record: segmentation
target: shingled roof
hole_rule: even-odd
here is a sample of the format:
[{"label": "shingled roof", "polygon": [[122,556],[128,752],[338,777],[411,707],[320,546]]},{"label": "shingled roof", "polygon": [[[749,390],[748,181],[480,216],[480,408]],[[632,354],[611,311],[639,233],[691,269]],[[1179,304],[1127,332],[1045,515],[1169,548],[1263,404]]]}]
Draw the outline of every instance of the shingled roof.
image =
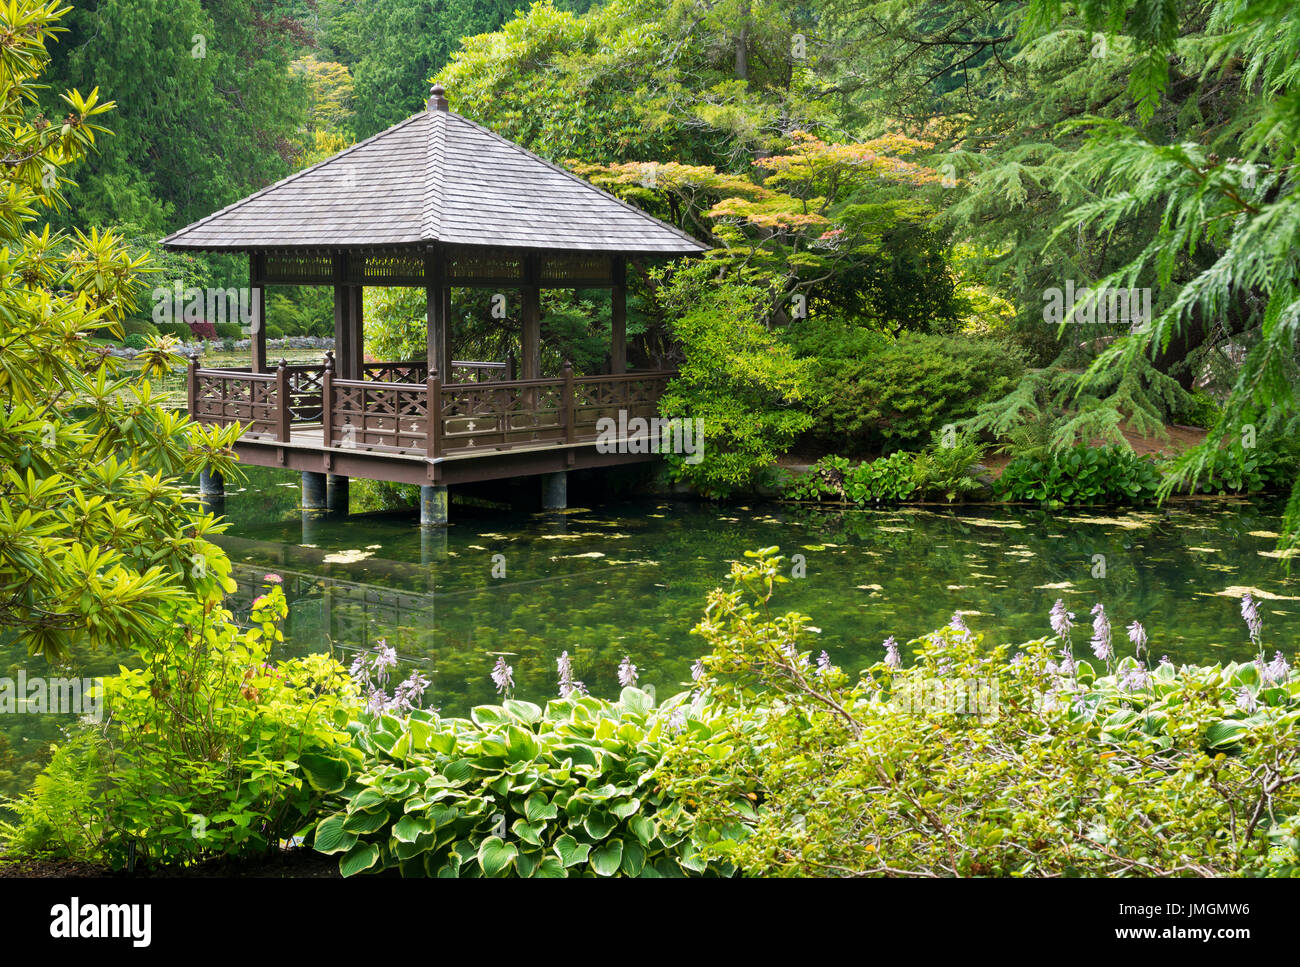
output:
[{"label": "shingled roof", "polygon": [[165,248],[238,251],[426,246],[434,244],[672,256],[697,253],[707,248],[695,239],[446,108],[438,90],[429,109],[162,239]]}]

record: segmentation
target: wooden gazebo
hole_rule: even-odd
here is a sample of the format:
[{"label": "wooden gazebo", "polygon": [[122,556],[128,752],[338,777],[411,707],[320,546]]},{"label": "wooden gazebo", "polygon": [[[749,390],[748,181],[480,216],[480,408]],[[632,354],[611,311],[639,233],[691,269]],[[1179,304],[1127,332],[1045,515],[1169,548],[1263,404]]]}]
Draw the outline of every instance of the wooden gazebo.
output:
[{"label": "wooden gazebo", "polygon": [[[595,447],[596,423],[602,416],[652,416],[670,372],[627,370],[625,295],[626,261],[697,255],[705,245],[448,109],[442,88],[434,86],[426,111],[164,238],[168,249],[249,253],[253,341],[248,369],[206,369],[190,360],[189,412],[202,423],[245,425],[237,452],[246,462],[303,471],[305,507],[325,500],[325,473],[344,502],[349,475],[427,486],[423,523],[445,523],[446,484],[545,473],[548,504],[563,503],[564,470],[649,459],[647,454],[602,452]],[[541,372],[540,296],[542,287],[609,288],[613,291],[609,373],[575,378],[570,366],[548,377]],[[333,286],[336,355],[315,366],[267,366],[265,342],[265,286],[278,284]],[[518,374],[503,361],[454,361],[447,355],[450,294],[453,287],[518,288],[521,292]],[[423,359],[366,363],[363,354],[362,292],[365,285],[422,287],[426,290],[427,356]]]}]

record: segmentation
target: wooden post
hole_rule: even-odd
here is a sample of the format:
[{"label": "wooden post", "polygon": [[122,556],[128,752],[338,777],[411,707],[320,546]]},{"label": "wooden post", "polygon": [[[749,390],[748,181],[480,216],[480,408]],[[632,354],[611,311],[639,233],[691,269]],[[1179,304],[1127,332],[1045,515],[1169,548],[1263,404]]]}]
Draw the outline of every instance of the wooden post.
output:
[{"label": "wooden post", "polygon": [[507,381],[515,381],[518,377],[518,366],[516,354],[512,350],[507,354],[506,365],[506,375],[505,377]]},{"label": "wooden post", "polygon": [[334,363],[333,352],[327,351],[324,363],[324,368],[322,376],[322,436],[323,446],[329,449],[333,444],[333,381]]},{"label": "wooden post", "polygon": [[540,379],[541,336],[540,331],[540,288],[538,282],[538,268],[536,256],[526,256],[525,261],[525,280],[522,288],[521,335],[521,379]]},{"label": "wooden post", "polygon": [[289,442],[291,433],[291,413],[289,384],[286,359],[281,358],[278,363],[276,373],[276,439],[281,442]]},{"label": "wooden post", "polygon": [[334,256],[334,294],[336,374],[341,379],[360,379],[360,368],[357,348],[354,344],[355,330],[353,315],[355,304],[351,286],[347,285],[348,259],[346,254],[341,253]]},{"label": "wooden post", "polygon": [[610,373],[615,376],[624,374],[627,368],[626,325],[626,261],[622,256],[616,256],[613,260],[613,287],[611,291],[611,330]]},{"label": "wooden post", "polygon": [[564,430],[566,443],[576,443],[576,433],[574,378],[573,368],[571,362],[566,360],[562,370],[563,385],[562,396],[562,405],[564,412]]},{"label": "wooden post", "polygon": [[426,319],[426,362],[429,373],[445,374],[448,379],[452,379],[447,348],[447,302],[444,281],[444,265],[441,253],[430,251],[425,257]]},{"label": "wooden post", "polygon": [[440,400],[441,394],[441,381],[437,370],[431,370],[426,382],[426,406],[427,410],[426,423],[426,458],[433,459],[439,455],[441,448],[442,429]]},{"label": "wooden post", "polygon": [[360,285],[349,286],[350,294],[349,314],[351,327],[351,345],[354,355],[353,365],[351,371],[352,375],[348,378],[359,380],[363,378],[365,354],[364,350],[363,321],[363,303],[364,287]]},{"label": "wooden post", "polygon": [[196,418],[198,394],[198,378],[197,373],[199,366],[199,357],[197,352],[192,352],[189,357],[187,385],[187,409],[191,418]]},{"label": "wooden post", "polygon": [[266,354],[266,306],[264,282],[265,264],[265,254],[255,253],[250,256],[250,336],[251,368],[254,373],[267,373]]}]

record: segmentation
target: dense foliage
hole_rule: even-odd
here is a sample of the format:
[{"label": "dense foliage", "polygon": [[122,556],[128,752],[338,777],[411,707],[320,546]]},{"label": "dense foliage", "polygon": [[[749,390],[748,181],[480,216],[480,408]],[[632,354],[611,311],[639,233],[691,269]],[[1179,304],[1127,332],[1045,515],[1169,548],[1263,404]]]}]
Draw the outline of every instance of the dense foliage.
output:
[{"label": "dense foliage", "polygon": [[1161,476],[1153,460],[1137,456],[1130,450],[1114,446],[1096,448],[1079,446],[1060,453],[1052,453],[1042,457],[1021,457],[1014,460],[1005,468],[996,485],[997,493],[1007,500],[1091,504],[1140,503],[1153,500],[1161,483]]},{"label": "dense foliage", "polygon": [[348,735],[345,727],[357,705],[355,687],[343,668],[324,656],[270,662],[287,607],[277,579],[255,604],[247,631],[239,631],[228,610],[197,605],[179,611],[174,625],[159,637],[135,641],[139,665],[102,681],[98,713],[61,746],[29,795],[9,805],[18,819],[2,831],[8,847],[19,854],[54,854],[105,863],[112,867],[181,864],[216,856],[255,855],[276,848],[300,830],[319,808],[322,789],[331,789]]},{"label": "dense foliage", "polygon": [[[917,660],[905,668],[892,638],[880,662],[858,674],[846,674],[816,652],[816,630],[805,614],[772,612],[773,594],[784,575],[773,547],[733,566],[734,590],[714,592],[697,632],[712,650],[702,659],[705,700],[748,712],[731,716],[729,728],[683,733],[672,745],[661,773],[668,789],[695,802],[697,824],[744,828],[746,835],[707,842],[704,855],[753,875],[1017,876],[1294,875],[1300,868],[1300,683],[1282,656],[1252,663],[1177,668],[1165,662],[1153,668],[1144,630],[1136,622],[1128,628],[1137,654],[1120,660],[1103,606],[1095,606],[1092,645],[1097,665],[1071,655],[1072,616],[1059,602],[1051,617],[1056,636],[1013,646],[989,644],[956,616],[948,627],[912,642]],[[760,801],[756,817],[736,803]],[[1259,620],[1247,599],[1248,621]]]},{"label": "dense foliage", "polygon": [[816,438],[853,455],[924,444],[935,433],[972,415],[981,403],[1007,393],[1024,371],[1023,356],[1004,340],[909,333],[875,354],[850,360],[838,360],[824,371],[825,401],[817,410]]},{"label": "dense foliage", "polygon": [[99,122],[112,105],[73,91],[63,95],[67,121],[52,126],[32,107],[49,42],[60,18],[57,7],[25,2],[0,7],[0,27],[13,38],[0,48],[0,140],[11,163],[0,169],[0,191],[8,200],[0,216],[0,424],[0,626],[13,632],[34,652],[60,659],[75,640],[122,650],[163,633],[174,606],[230,587],[226,555],[206,539],[219,527],[176,483],[207,466],[235,475],[230,447],[238,430],[202,429],[174,410],[165,409],[148,381],[177,362],[161,345],[145,355],[141,369],[121,375],[116,361],[97,352],[93,340],[104,332],[123,337],[122,320],[140,284],[144,260],[131,257],[116,233],[53,232],[40,221],[61,202],[62,171],[89,152],[105,132]]},{"label": "dense foliage", "polygon": [[[364,758],[337,783],[341,809],[324,816],[315,827],[312,840],[317,851],[337,855],[343,876],[394,869],[405,875],[446,877],[511,876],[558,878],[574,876],[676,877],[728,871],[728,864],[709,864],[699,858],[704,831],[695,831],[688,811],[662,788],[655,771],[681,708],[655,709],[652,694],[627,686],[616,704],[580,694],[547,703],[546,708],[509,698],[500,706],[478,706],[469,719],[443,718],[430,711],[413,711],[403,719],[388,715],[363,718],[353,726],[353,747]],[[710,716],[695,714],[688,727],[708,733]]]}]

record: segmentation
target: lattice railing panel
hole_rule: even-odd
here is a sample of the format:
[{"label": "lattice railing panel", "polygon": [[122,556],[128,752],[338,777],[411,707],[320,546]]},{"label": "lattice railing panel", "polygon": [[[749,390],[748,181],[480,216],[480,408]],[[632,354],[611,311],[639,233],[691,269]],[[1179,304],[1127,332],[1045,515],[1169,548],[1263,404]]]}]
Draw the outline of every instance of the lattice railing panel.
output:
[{"label": "lattice railing panel", "polygon": [[276,431],[275,419],[277,411],[274,376],[199,370],[196,374],[196,384],[191,415],[198,422],[211,425],[227,426],[237,423],[248,426],[247,435],[273,435]]},{"label": "lattice railing panel", "polygon": [[405,451],[414,450],[423,451],[426,443],[427,419],[427,390],[424,384],[413,385],[373,382],[334,380],[331,442],[333,446]]}]

